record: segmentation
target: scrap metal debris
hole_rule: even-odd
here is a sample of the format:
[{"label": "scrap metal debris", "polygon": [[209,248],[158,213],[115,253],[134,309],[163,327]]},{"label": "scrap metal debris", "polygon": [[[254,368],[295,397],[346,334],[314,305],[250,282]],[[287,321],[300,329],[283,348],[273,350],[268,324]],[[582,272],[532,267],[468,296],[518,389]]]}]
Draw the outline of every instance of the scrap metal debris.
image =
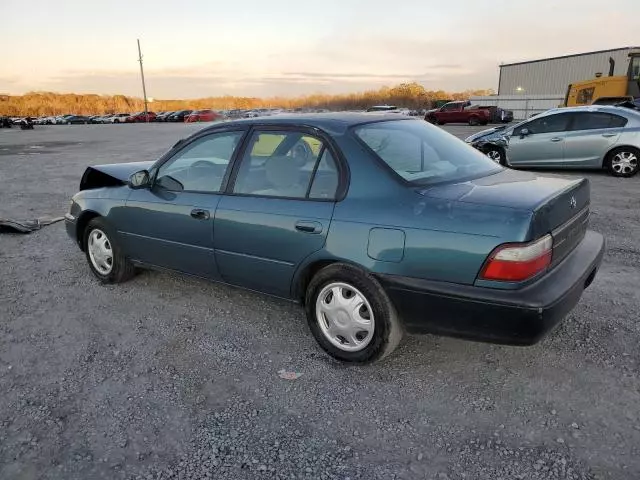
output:
[{"label": "scrap metal debris", "polygon": [[22,233],[27,234],[40,229],[43,227],[63,220],[65,217],[57,217],[50,219],[38,219],[21,221],[17,220],[0,218],[0,233]]},{"label": "scrap metal debris", "polygon": [[283,369],[282,369],[278,371],[278,373],[279,377],[283,379],[290,380],[295,380],[302,376],[302,373],[295,372],[291,371],[287,371]]}]

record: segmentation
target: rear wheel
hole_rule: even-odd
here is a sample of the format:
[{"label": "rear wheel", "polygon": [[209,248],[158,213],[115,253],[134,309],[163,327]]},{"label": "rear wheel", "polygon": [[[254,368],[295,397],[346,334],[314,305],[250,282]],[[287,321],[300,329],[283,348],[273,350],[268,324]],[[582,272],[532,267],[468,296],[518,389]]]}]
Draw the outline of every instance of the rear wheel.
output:
[{"label": "rear wheel", "polygon": [[125,256],[121,248],[109,223],[101,217],[96,217],[88,223],[83,235],[84,247],[85,253],[90,267],[94,275],[103,283],[121,283],[133,277],[135,273],[135,269],[133,265]]},{"label": "rear wheel", "polygon": [[469,125],[472,126],[476,126],[480,124],[479,120],[477,116],[471,116],[468,121]]},{"label": "rear wheel", "polygon": [[640,157],[640,151],[632,147],[621,147],[611,151],[607,156],[604,164],[612,175],[618,177],[630,177],[638,173]]},{"label": "rear wheel", "polygon": [[376,280],[366,272],[353,266],[342,264],[333,264],[323,269],[314,276],[307,289],[305,305],[308,322],[313,335],[322,348],[330,355],[339,360],[354,363],[367,363],[383,359],[395,350],[402,338],[403,330],[394,308],[384,290]]}]

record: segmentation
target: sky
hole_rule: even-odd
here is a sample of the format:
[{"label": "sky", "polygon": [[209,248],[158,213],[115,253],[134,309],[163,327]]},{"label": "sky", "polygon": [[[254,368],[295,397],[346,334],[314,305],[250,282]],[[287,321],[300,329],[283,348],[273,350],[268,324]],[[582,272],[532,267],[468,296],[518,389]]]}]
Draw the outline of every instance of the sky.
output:
[{"label": "sky", "polygon": [[317,93],[345,93],[416,81],[432,90],[460,91],[468,89],[497,88],[499,64],[611,48],[639,45],[640,0],[337,0],[306,1],[302,0],[105,0],[0,0],[0,22],[3,46],[0,52],[0,93],[19,94],[36,90],[83,93],[142,95],[136,41],[141,40],[148,96],[160,99],[194,98],[223,95],[260,96],[293,96]]}]

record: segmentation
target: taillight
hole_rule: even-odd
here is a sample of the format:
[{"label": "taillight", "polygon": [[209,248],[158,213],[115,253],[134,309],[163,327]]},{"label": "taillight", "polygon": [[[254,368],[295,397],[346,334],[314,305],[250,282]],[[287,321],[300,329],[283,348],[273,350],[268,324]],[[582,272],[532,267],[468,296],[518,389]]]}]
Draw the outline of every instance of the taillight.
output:
[{"label": "taillight", "polygon": [[551,264],[553,240],[550,234],[534,242],[526,244],[507,244],[497,247],[491,254],[485,264],[480,274],[480,278],[487,280],[508,281],[521,281],[532,277],[544,270]]}]

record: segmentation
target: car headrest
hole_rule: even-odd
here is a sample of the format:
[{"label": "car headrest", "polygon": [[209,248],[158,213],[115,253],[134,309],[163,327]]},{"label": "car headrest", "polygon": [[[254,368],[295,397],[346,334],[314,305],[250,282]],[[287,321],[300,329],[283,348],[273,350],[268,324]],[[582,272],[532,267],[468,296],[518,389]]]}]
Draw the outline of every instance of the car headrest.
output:
[{"label": "car headrest", "polygon": [[285,156],[272,156],[265,162],[265,170],[266,178],[273,187],[278,188],[284,188],[293,186],[300,180],[300,170],[293,158]]}]

